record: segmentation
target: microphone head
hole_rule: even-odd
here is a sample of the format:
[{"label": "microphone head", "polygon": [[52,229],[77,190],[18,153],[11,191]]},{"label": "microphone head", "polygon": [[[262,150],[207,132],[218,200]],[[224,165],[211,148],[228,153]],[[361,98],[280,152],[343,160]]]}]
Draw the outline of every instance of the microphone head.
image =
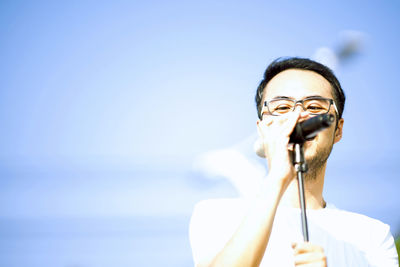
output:
[{"label": "microphone head", "polygon": [[[289,143],[302,143],[306,141],[311,140],[322,130],[329,127],[335,120],[335,116],[331,114],[323,114],[311,118],[305,121],[296,124],[295,128],[290,137]],[[253,148],[256,153],[259,157],[266,158],[263,145],[261,138],[258,138],[255,142]]]},{"label": "microphone head", "polygon": [[290,143],[304,143],[305,141],[313,139],[319,132],[326,128],[330,126],[334,120],[334,116],[331,114],[323,114],[316,116],[296,124],[295,128],[292,133],[290,137]]},{"label": "microphone head", "polygon": [[304,139],[307,140],[313,139],[319,132],[327,128],[334,122],[335,118],[332,114],[322,114],[305,121],[301,123],[301,128]]}]

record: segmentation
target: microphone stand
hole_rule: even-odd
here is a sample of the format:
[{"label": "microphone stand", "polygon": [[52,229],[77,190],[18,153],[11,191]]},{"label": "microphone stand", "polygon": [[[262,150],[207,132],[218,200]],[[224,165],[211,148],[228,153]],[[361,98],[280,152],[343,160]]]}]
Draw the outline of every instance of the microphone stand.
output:
[{"label": "microphone stand", "polygon": [[293,156],[294,160],[293,164],[297,173],[298,187],[299,195],[299,199],[301,210],[301,214],[302,230],[304,241],[307,242],[309,241],[308,228],[306,212],[306,207],[304,191],[304,184],[303,173],[306,173],[308,169],[307,164],[305,160],[304,154],[303,143],[295,143],[294,146]]},{"label": "microphone stand", "polygon": [[308,228],[306,212],[306,207],[304,191],[304,183],[303,174],[306,173],[308,168],[305,159],[304,154],[304,150],[303,146],[305,141],[313,139],[318,133],[318,132],[328,127],[332,124],[335,119],[334,115],[326,113],[328,114],[322,114],[297,124],[296,124],[295,128],[290,137],[289,142],[294,144],[293,158],[293,162],[297,175],[299,196],[299,200],[301,211],[301,217],[303,237],[305,242],[309,242]]}]

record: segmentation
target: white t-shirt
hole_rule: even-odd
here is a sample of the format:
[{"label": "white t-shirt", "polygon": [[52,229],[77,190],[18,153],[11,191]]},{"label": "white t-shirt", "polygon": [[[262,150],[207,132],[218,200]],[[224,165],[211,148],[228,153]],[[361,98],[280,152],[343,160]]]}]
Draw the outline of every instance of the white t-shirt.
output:
[{"label": "white t-shirt", "polygon": [[[327,257],[328,265],[334,267],[351,266],[360,267],[367,266],[398,267],[398,256],[389,225],[363,215],[338,209],[329,203],[326,208],[317,210],[307,210],[307,214],[310,242],[322,246]],[[202,201],[196,205],[191,220],[189,233],[193,256],[196,265],[200,259],[212,258],[220,252],[236,231],[246,213],[248,203],[242,199],[218,199]],[[300,209],[280,206],[277,211],[274,222],[269,242],[260,266],[294,266],[292,242],[303,242],[303,238],[301,228]]]}]

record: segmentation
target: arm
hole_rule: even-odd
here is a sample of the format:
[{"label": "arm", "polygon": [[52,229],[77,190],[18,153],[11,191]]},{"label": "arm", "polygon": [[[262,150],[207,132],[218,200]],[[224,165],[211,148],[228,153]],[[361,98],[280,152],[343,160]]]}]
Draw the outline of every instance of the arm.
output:
[{"label": "arm", "polygon": [[262,190],[265,192],[269,191],[265,196],[259,195],[253,202],[251,208],[235,233],[225,246],[222,251],[220,251],[212,261],[198,266],[259,266],[262,259],[269,240],[276,211],[280,199],[284,191],[281,185],[277,184],[267,183],[264,186],[269,190]]},{"label": "arm", "polygon": [[287,116],[283,116],[258,122],[259,133],[263,139],[265,152],[269,160],[270,171],[260,190],[259,194],[255,198],[247,214],[236,231],[220,252],[212,258],[203,260],[197,266],[258,266],[263,258],[269,239],[276,211],[281,198],[290,182],[294,179],[295,175],[288,148],[289,137],[299,117],[299,113],[292,113]]}]

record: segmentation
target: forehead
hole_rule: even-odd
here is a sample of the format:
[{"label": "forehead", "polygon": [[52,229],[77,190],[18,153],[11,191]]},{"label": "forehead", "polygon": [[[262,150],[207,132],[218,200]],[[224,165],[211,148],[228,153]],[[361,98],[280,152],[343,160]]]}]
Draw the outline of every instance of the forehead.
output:
[{"label": "forehead", "polygon": [[324,77],[317,73],[312,71],[296,69],[289,69],[279,73],[270,80],[265,89],[264,100],[269,100],[279,96],[284,96],[289,97],[295,99],[302,99],[308,96],[313,96],[317,95],[328,98],[333,98],[332,89],[331,85]]}]

